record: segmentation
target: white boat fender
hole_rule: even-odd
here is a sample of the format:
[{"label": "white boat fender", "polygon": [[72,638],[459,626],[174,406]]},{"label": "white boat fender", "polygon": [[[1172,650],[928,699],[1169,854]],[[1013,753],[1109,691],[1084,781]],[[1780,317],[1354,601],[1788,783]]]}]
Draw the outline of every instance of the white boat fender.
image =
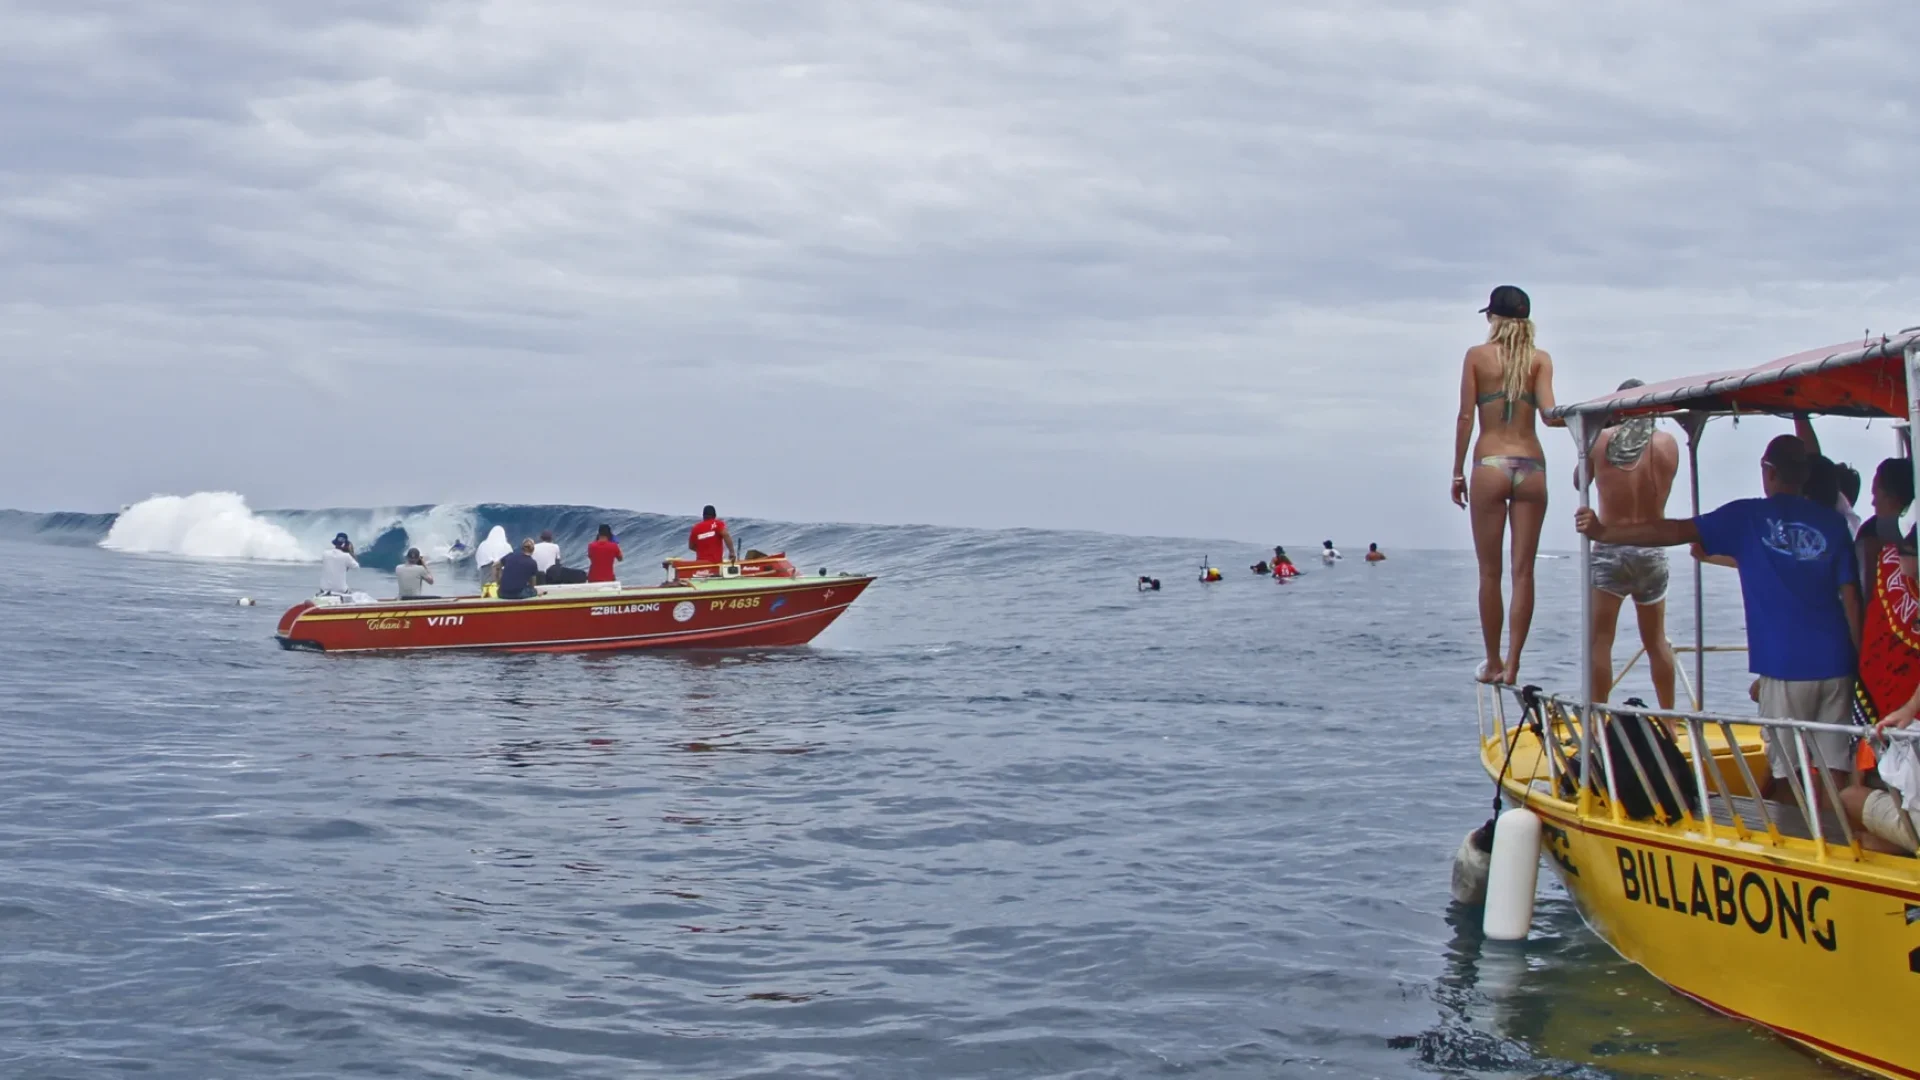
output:
[{"label": "white boat fender", "polygon": [[1529,933],[1538,876],[1541,840],[1541,821],[1531,810],[1521,807],[1508,810],[1499,815],[1494,834],[1483,917],[1483,932],[1488,940],[1511,941],[1523,940]]},{"label": "white boat fender", "polygon": [[1455,902],[1468,907],[1480,907],[1486,902],[1488,873],[1496,823],[1491,817],[1486,823],[1469,833],[1463,840],[1456,854],[1453,866],[1451,893]]}]

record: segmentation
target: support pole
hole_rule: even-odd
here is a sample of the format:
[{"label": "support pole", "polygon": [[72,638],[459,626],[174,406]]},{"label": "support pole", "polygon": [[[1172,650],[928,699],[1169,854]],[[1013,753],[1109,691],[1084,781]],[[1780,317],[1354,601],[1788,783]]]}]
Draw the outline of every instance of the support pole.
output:
[{"label": "support pole", "polygon": [[[1904,352],[1904,367],[1909,423],[1906,439],[1911,440],[1914,426],[1920,424],[1920,392],[1920,340],[1908,344]],[[1909,456],[1915,472],[1916,480],[1920,482],[1920,459],[1911,455],[1911,442],[1908,441]]]},{"label": "support pole", "polygon": [[[1694,712],[1705,711],[1704,658],[1705,654],[1704,623],[1703,564],[1695,558],[1692,565],[1694,613],[1694,680],[1692,690]],[[1704,432],[1707,418],[1704,413],[1689,413],[1680,421],[1687,436],[1692,517],[1697,519],[1701,512],[1699,468],[1699,441]]]},{"label": "support pole", "polygon": [[[1581,533],[1578,573],[1580,604],[1579,643],[1581,702],[1581,786],[1579,798],[1579,813],[1583,816],[1590,814],[1594,758],[1593,750],[1594,692],[1591,661],[1593,657],[1591,578],[1591,540]],[[1587,417],[1577,413],[1566,417],[1566,424],[1576,446],[1578,483],[1581,509],[1590,508],[1591,481],[1589,459],[1592,441],[1587,432],[1589,422]]]}]

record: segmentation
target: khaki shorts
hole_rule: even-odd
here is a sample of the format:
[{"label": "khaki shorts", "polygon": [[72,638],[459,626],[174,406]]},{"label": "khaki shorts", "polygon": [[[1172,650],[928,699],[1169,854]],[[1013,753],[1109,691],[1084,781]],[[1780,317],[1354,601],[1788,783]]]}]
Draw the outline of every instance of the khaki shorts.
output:
[{"label": "khaki shorts", "polygon": [[1864,803],[1862,813],[1863,823],[1869,832],[1881,839],[1920,855],[1920,812],[1906,811],[1897,796],[1886,790],[1875,790],[1870,793]]},{"label": "khaki shorts", "polygon": [[[1850,675],[1822,680],[1788,681],[1762,676],[1759,680],[1759,703],[1761,717],[1843,725],[1851,724],[1854,678]],[[1853,768],[1853,736],[1844,732],[1801,732],[1812,766],[1845,772]],[[1762,731],[1772,777],[1783,778],[1798,772],[1798,759],[1791,736],[1780,730],[1769,728]]]}]

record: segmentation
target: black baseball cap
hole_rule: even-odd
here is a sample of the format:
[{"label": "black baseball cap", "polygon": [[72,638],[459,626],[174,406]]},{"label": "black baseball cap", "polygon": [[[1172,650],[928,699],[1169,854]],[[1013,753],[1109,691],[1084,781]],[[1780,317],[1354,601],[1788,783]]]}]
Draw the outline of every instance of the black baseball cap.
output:
[{"label": "black baseball cap", "polygon": [[1494,288],[1490,294],[1488,306],[1480,309],[1480,313],[1499,317],[1524,319],[1530,317],[1530,298],[1524,290],[1512,285],[1502,285]]}]

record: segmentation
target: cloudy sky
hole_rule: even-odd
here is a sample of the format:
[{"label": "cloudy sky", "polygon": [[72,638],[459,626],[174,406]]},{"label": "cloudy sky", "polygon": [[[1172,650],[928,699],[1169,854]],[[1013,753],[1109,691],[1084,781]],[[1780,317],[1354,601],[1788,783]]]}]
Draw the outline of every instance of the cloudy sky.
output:
[{"label": "cloudy sky", "polygon": [[[1245,2],[895,0],[127,2],[0,0],[0,454],[0,506],[105,509],[155,493],[232,488],[262,507],[464,501],[574,501],[684,512],[706,501],[759,518],[1075,527],[1248,539],[1465,547],[1468,526],[1446,500],[1459,356],[1485,333],[1476,311],[1493,283],[1527,286],[1566,400],[1644,379],[1729,366],[1920,322],[1916,68],[1920,6],[1879,3]],[[1708,497],[1748,493],[1766,421],[1712,440]],[[1892,436],[1835,422],[1829,440],[1870,468]],[[1570,543],[1571,486],[1557,483],[1552,542]],[[1558,434],[1547,445],[1557,474],[1571,462]]]}]

